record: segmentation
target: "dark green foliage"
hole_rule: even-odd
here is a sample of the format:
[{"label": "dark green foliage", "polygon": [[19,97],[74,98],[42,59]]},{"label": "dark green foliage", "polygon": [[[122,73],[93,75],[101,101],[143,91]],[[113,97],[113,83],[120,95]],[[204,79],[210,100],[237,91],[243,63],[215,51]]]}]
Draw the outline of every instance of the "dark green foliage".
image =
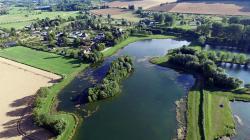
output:
[{"label": "dark green foliage", "polygon": [[122,56],[124,57],[120,57],[116,60],[111,63],[109,70],[104,78],[101,83],[93,87],[88,89],[88,101],[91,102],[107,98],[114,96],[120,92],[120,87],[119,83],[129,75],[133,70],[133,65],[132,60],[131,58],[127,56]]},{"label": "dark green foliage", "polygon": [[49,118],[49,114],[43,113],[39,113],[39,111],[38,111],[41,107],[42,100],[46,98],[50,93],[48,88],[47,87],[43,87],[38,90],[36,99],[34,103],[33,116],[34,121],[38,126],[42,126],[47,128],[53,132],[54,134],[59,135],[64,131],[66,124],[63,120],[56,120],[50,117]]},{"label": "dark green foliage", "polygon": [[93,63],[99,62],[103,60],[103,54],[102,53],[98,51],[94,51],[93,53],[87,54],[83,54],[82,52],[83,57],[82,55],[83,58],[82,58],[84,62]]},{"label": "dark green foliage", "polygon": [[[233,24],[226,25],[228,24],[214,23],[213,23],[211,28],[204,28],[204,25],[198,27],[197,29],[197,33],[198,33],[201,35],[205,35],[209,38],[206,39],[206,43],[212,45],[221,46],[225,46],[225,48],[232,49],[232,48],[235,49],[243,51],[250,51],[250,45],[249,47],[250,39],[249,37],[250,33],[250,28],[248,24],[248,21],[250,24],[250,20],[244,19],[243,19],[238,22],[230,22]],[[231,20],[235,18],[230,18]]]},{"label": "dark green foliage", "polygon": [[236,78],[230,77],[224,72],[224,70],[216,65],[217,60],[218,60],[216,55],[212,52],[210,53],[202,51],[198,51],[192,48],[184,47],[180,48],[169,51],[168,56],[169,57],[168,62],[170,64],[180,68],[183,70],[194,73],[198,73],[201,74],[204,79],[207,86],[217,87],[227,89],[234,89],[239,87],[242,83],[242,81]]},{"label": "dark green foliage", "polygon": [[238,24],[240,22],[240,18],[235,16],[234,17],[230,17],[228,22],[231,24]]}]

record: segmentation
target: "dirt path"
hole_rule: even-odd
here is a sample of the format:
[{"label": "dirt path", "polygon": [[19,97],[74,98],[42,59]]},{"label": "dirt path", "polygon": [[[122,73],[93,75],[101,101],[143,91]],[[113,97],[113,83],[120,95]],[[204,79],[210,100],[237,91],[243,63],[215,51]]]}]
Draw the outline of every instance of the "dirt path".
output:
[{"label": "dirt path", "polygon": [[0,118],[0,139],[9,139],[13,140],[25,139],[22,135],[29,135],[32,137],[36,136],[46,138],[53,136],[41,128],[37,127],[33,125],[30,113],[31,113],[31,102],[33,99],[36,92],[40,87],[53,85],[54,82],[61,78],[60,76],[28,66],[12,61],[0,57],[0,103],[1,107]]}]

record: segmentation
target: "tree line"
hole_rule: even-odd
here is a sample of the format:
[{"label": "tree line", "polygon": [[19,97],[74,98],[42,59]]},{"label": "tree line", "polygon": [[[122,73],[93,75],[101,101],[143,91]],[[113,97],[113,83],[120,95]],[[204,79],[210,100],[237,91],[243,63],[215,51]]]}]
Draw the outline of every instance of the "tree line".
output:
[{"label": "tree line", "polygon": [[250,19],[240,19],[237,17],[230,17],[228,21],[229,24],[225,24],[216,22],[211,24],[206,24],[198,26],[196,32],[201,35],[200,36],[200,43],[203,44],[207,43],[213,45],[222,45],[227,48],[230,49],[234,49],[244,51],[250,51]]}]

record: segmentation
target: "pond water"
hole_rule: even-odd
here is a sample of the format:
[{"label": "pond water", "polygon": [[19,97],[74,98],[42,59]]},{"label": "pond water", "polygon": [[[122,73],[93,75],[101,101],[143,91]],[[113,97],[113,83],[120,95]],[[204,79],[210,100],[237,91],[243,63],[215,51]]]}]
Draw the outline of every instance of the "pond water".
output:
[{"label": "pond water", "polygon": [[[59,103],[58,110],[77,113],[84,118],[84,122],[78,128],[74,139],[79,140],[155,140],[170,140],[176,136],[176,131],[177,125],[176,118],[175,101],[186,95],[187,91],[194,83],[194,78],[190,75],[177,72],[171,69],[150,64],[148,61],[150,57],[163,55],[167,53],[167,50],[180,47],[188,44],[190,42],[170,39],[155,39],[149,40],[139,41],[128,45],[113,56],[108,58],[98,68],[90,68],[81,74],[69,85],[63,90],[59,97],[60,102]],[[118,95],[109,99],[85,105],[83,105],[78,109],[74,107],[74,103],[70,99],[75,96],[84,91],[94,83],[100,81],[108,70],[108,67],[111,61],[121,55],[128,55],[133,57],[135,70],[130,77],[122,82],[122,92]]]},{"label": "pond water", "polygon": [[[231,106],[234,117],[236,124],[236,131],[237,135],[233,137],[232,136],[232,140],[248,140],[250,136],[249,137],[250,131],[250,125],[249,127],[250,121],[250,104],[249,102],[245,102],[235,101],[236,102],[231,102]],[[227,64],[227,65],[223,67],[225,68],[227,73],[231,76],[236,77],[242,80],[243,80],[244,84],[249,84],[250,82],[250,69],[244,69],[243,67],[235,66],[231,66],[231,64]]]},{"label": "pond water", "polygon": [[231,102],[231,105],[233,112],[236,124],[236,129],[237,135],[232,138],[232,140],[249,140],[250,128],[250,103],[248,102],[241,102],[235,101],[237,102]]}]

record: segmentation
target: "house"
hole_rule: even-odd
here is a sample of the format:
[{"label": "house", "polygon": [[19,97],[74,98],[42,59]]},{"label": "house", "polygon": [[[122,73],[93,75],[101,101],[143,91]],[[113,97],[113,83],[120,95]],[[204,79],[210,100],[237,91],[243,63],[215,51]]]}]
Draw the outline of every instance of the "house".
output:
[{"label": "house", "polygon": [[100,33],[96,35],[94,39],[94,42],[98,42],[104,39],[105,38],[105,34],[104,33]]},{"label": "house", "polygon": [[36,10],[51,10],[51,6],[37,6],[33,9]]},{"label": "house", "polygon": [[63,36],[64,33],[62,32],[58,32],[56,35],[57,38]]},{"label": "house", "polygon": [[74,39],[78,38],[87,39],[88,38],[88,34],[84,32],[84,33],[77,31],[75,32],[73,32],[69,34],[70,39],[71,38],[76,38]]},{"label": "house", "polygon": [[88,34],[86,33],[82,33],[78,36],[83,39],[87,39],[88,38]]},{"label": "house", "polygon": [[41,36],[47,36],[48,34],[48,32],[41,32]]},{"label": "house", "polygon": [[33,26],[32,25],[28,25],[24,27],[26,30],[30,30],[34,31],[35,30]]},{"label": "house", "polygon": [[8,42],[4,43],[4,47],[12,47],[17,45],[17,42],[13,41]]},{"label": "house", "polygon": [[34,36],[40,36],[40,31],[33,31],[32,34]]},{"label": "house", "polygon": [[0,31],[0,38],[5,38],[9,37],[10,34],[5,32],[1,30]]}]

